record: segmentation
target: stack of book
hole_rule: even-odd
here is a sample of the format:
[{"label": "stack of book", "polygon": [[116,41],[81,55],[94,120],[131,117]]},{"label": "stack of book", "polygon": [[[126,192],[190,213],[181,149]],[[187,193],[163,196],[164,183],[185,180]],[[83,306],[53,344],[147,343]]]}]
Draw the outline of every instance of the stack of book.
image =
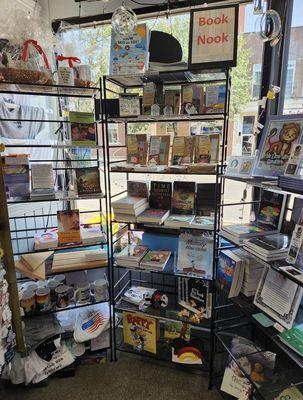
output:
[{"label": "stack of book", "polygon": [[277,233],[279,234],[275,234],[266,236],[262,236],[249,239],[245,239],[243,242],[244,246],[244,250],[246,250],[255,254],[260,258],[265,261],[272,261],[286,258],[289,250],[290,243],[290,239],[288,235]]},{"label": "stack of book", "polygon": [[245,253],[238,249],[238,255],[245,260],[244,266],[244,270],[243,281],[241,289],[241,293],[248,297],[255,295],[257,288],[263,272],[264,266],[261,262],[259,262],[252,256],[245,252]]},{"label": "stack of book", "polygon": [[143,245],[139,245],[131,244],[127,246],[123,249],[123,250],[113,256],[118,266],[140,267],[139,266],[139,265],[141,261],[148,251],[148,247]]},{"label": "stack of book", "polygon": [[108,262],[107,255],[107,250],[84,250],[68,252],[56,253],[53,258],[52,271],[54,273],[69,272],[69,271],[86,269],[106,266]]},{"label": "stack of book", "polygon": [[156,289],[138,286],[131,286],[122,296],[123,300],[135,305],[139,306],[139,305],[143,300],[144,302],[145,297],[151,297],[156,290]]},{"label": "stack of book", "polygon": [[144,211],[148,207],[148,203],[146,198],[134,197],[127,196],[123,198],[112,203],[112,206],[115,217],[115,220],[123,222],[136,222],[136,217]]},{"label": "stack of book", "polygon": [[158,270],[162,271],[165,267],[170,257],[171,253],[170,251],[160,250],[150,250],[144,257],[140,265],[142,268],[154,270]]},{"label": "stack of book", "polygon": [[49,252],[24,254],[20,257],[20,260],[16,261],[15,266],[16,270],[22,274],[32,279],[45,279],[45,263],[47,259],[53,255],[52,251]]},{"label": "stack of book", "polygon": [[225,250],[220,253],[219,265],[217,275],[217,281],[219,284],[222,291],[226,292],[229,298],[235,297],[239,295],[242,286],[244,273],[244,260],[235,253],[237,251]]}]

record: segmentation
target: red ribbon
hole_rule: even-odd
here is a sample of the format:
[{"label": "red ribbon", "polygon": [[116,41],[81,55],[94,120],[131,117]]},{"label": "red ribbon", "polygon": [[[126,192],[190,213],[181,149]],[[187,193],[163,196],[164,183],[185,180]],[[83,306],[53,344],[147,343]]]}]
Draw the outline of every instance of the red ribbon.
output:
[{"label": "red ribbon", "polygon": [[81,63],[81,60],[77,57],[66,57],[62,55],[60,55],[55,58],[59,61],[66,61],[64,60],[68,61],[69,67],[72,68],[73,68],[73,63],[75,62],[77,63]]},{"label": "red ribbon", "polygon": [[22,54],[22,60],[25,62],[27,58],[28,50],[30,44],[32,44],[41,55],[42,55],[46,68],[49,69],[49,63],[46,55],[42,48],[37,42],[37,41],[31,39],[24,42],[24,44]]}]

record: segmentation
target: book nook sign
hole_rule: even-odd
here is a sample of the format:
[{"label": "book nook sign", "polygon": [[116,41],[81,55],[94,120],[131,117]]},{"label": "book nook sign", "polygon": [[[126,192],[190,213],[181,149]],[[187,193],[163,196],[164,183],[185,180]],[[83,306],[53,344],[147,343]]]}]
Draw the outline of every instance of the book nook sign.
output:
[{"label": "book nook sign", "polygon": [[189,61],[190,67],[208,67],[212,68],[223,67],[231,67],[236,65],[237,51],[238,10],[238,6],[230,6],[226,7],[220,7],[195,10],[191,12],[190,28],[189,57]]}]

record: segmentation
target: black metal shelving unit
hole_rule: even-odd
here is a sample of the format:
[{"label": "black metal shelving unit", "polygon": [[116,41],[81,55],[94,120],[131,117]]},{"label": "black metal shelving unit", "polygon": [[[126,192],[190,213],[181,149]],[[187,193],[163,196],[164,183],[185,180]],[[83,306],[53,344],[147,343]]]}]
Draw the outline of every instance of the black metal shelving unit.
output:
[{"label": "black metal shelving unit", "polygon": [[[145,174],[144,179],[150,179],[149,174],[156,179],[157,175],[178,176],[192,176],[193,181],[199,179],[203,182],[203,177],[211,177],[216,187],[216,197],[220,203],[224,190],[223,175],[227,151],[228,116],[229,112],[230,88],[231,82],[229,69],[214,70],[161,72],[156,74],[145,74],[133,76],[103,76],[103,123],[108,144],[107,150],[109,191],[108,201],[110,211],[112,201],[126,194],[126,190],[122,190],[115,193],[113,189],[115,174],[121,174],[124,184],[134,174]],[[219,162],[212,172],[197,172],[189,173],[174,171],[112,171],[111,167],[119,163],[126,163],[126,143],[109,144],[109,123],[123,124],[126,138],[128,134],[128,124],[150,123],[161,122],[196,122],[221,121],[222,127]],[[110,251],[113,278],[111,291],[114,314],[120,316],[123,311],[141,311],[121,299],[122,294],[133,284],[153,287],[167,294],[169,298],[169,305],[167,309],[158,312],[149,308],[144,311],[145,314],[160,321],[160,329],[163,334],[163,321],[179,321],[188,322],[192,327],[193,336],[201,338],[205,343],[205,365],[188,365],[176,364],[171,361],[171,348],[168,352],[167,345],[164,339],[160,339],[157,343],[157,354],[153,354],[143,351],[139,353],[123,341],[122,325],[121,320],[114,332],[113,342],[114,348],[114,359],[117,360],[117,351],[132,353],[157,361],[165,361],[171,366],[180,367],[209,374],[213,362],[211,352],[214,345],[214,295],[212,295],[211,318],[203,320],[200,324],[193,324],[176,316],[177,310],[181,309],[178,303],[178,277],[192,277],[203,279],[197,275],[178,272],[175,267],[176,258],[173,254],[163,271],[146,270],[134,267],[121,267],[114,262],[114,251],[115,245],[123,236],[127,236],[130,241],[130,233],[136,231],[143,231],[155,234],[164,239],[170,234],[177,239],[180,229],[168,229],[163,226],[149,226],[128,221],[116,221],[112,216],[109,227]],[[226,90],[224,111],[216,114],[165,116],[154,117],[141,115],[137,117],[111,117],[107,109],[107,98],[117,98],[119,94],[143,88],[143,84],[148,82],[161,83],[164,87],[191,84],[224,84]],[[214,281],[219,248],[215,245],[220,225],[221,217],[216,208],[214,223],[214,229],[212,233],[214,242],[213,251],[213,277],[210,290],[215,290]],[[109,152],[117,150],[125,153],[118,160]]]},{"label": "black metal shelving unit", "polygon": [[[81,87],[57,85],[29,84],[24,84],[16,82],[0,82],[0,93],[47,97],[55,98],[59,119],[44,119],[37,122],[52,124],[57,135],[56,143],[48,144],[8,144],[5,148],[48,148],[56,151],[56,157],[49,159],[30,160],[30,165],[37,162],[52,162],[57,182],[58,176],[58,171],[63,171],[64,177],[58,184],[63,190],[57,193],[55,198],[35,198],[7,200],[7,207],[9,218],[9,229],[11,237],[12,249],[14,258],[23,254],[28,254],[37,252],[58,251],[92,247],[105,249],[108,255],[106,265],[87,269],[81,268],[72,271],[52,272],[51,268],[46,268],[46,278],[59,274],[72,274],[77,271],[100,270],[102,278],[105,270],[109,281],[111,281],[110,259],[108,251],[109,238],[107,226],[108,206],[107,198],[108,194],[107,165],[107,143],[103,128],[98,131],[98,125],[100,128],[100,115],[96,115],[96,101],[101,98],[102,86],[101,78],[96,87]],[[93,243],[58,247],[38,250],[34,250],[34,233],[57,227],[56,217],[58,208],[67,209],[75,206],[75,201],[88,201],[96,200],[98,205],[93,207],[86,207],[79,215],[93,215],[96,219],[89,225],[99,225],[107,239]],[[95,115],[96,137],[96,145],[84,147],[77,146],[70,144],[69,127],[70,122],[62,107],[68,109],[68,99],[73,99],[91,101]],[[69,179],[67,173],[76,169],[82,162],[86,166],[97,166],[100,173],[102,195],[79,196],[71,192],[67,193]],[[36,317],[44,318],[43,316],[71,309],[83,308],[94,304],[109,303],[110,317],[110,346],[104,350],[110,350],[110,358],[113,358],[112,332],[113,328],[112,308],[110,306],[110,287],[107,301],[90,302],[85,304],[71,304],[68,308],[62,309],[52,308],[43,312],[34,312],[23,317],[27,320]],[[0,118],[1,121],[7,121],[29,123],[38,121],[34,119],[6,119]],[[85,152],[78,159],[73,156],[72,149],[81,149]],[[30,279],[14,271],[17,276],[16,281],[23,282]],[[25,203],[37,204],[33,210],[26,212]],[[94,157],[87,156],[86,150],[94,150]],[[26,343],[22,343],[19,347],[26,351]],[[15,207],[14,215],[10,215],[12,207]],[[18,332],[17,339],[23,336],[22,332]],[[19,305],[19,298],[13,300]]]}]

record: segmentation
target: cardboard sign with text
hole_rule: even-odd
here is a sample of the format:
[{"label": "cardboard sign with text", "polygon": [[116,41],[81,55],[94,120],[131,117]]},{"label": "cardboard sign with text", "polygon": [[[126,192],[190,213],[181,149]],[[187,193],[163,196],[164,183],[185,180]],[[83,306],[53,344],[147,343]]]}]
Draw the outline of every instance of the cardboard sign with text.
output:
[{"label": "cardboard sign with text", "polygon": [[189,67],[209,67],[213,68],[220,67],[230,67],[236,65],[237,51],[238,6],[223,7],[195,10],[191,12],[190,31],[189,56]]}]

